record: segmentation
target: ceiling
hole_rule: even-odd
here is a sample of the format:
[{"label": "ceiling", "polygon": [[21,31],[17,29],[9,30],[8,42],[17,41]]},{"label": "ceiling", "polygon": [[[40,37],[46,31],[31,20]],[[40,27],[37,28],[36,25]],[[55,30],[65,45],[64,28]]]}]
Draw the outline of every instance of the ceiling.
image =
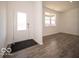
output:
[{"label": "ceiling", "polygon": [[46,7],[50,9],[55,10],[61,12],[63,12],[73,8],[79,7],[79,1],[71,1],[73,2],[67,1],[44,1],[44,7]]}]

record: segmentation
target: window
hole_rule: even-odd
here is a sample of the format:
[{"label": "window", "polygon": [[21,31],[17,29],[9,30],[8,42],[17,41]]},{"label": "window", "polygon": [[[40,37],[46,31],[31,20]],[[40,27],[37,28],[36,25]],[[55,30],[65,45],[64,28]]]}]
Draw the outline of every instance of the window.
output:
[{"label": "window", "polygon": [[57,17],[53,16],[51,18],[51,25],[56,26],[56,18]]},{"label": "window", "polygon": [[54,14],[50,14],[52,13],[45,12],[45,26],[56,26],[56,15]]},{"label": "window", "polygon": [[17,30],[26,30],[26,17],[27,19],[26,15],[27,17],[26,13],[21,12],[17,12]]},{"label": "window", "polygon": [[46,16],[45,17],[45,23],[47,27],[50,23],[50,17]]}]

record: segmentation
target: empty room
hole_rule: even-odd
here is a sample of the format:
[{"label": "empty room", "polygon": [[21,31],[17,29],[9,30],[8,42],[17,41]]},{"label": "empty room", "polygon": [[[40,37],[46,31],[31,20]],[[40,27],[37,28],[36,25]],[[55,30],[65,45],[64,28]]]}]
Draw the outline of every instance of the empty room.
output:
[{"label": "empty room", "polygon": [[0,1],[0,58],[79,58],[79,1]]}]

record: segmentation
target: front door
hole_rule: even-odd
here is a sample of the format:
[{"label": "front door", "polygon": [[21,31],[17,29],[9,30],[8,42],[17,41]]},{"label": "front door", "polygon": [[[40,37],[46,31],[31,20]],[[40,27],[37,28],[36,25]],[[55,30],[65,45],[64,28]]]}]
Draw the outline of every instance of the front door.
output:
[{"label": "front door", "polygon": [[28,39],[28,24],[27,26],[28,21],[28,17],[26,16],[28,16],[26,12],[18,11],[16,13],[15,11],[15,15],[14,19],[15,18],[14,20],[14,24],[13,28],[14,26],[13,34],[13,38],[14,42],[22,41]]}]

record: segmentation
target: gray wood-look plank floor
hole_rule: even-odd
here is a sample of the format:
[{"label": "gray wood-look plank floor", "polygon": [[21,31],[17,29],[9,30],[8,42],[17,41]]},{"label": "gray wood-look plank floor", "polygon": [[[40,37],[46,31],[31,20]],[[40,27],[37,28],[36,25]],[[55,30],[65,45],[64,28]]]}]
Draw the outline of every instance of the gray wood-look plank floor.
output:
[{"label": "gray wood-look plank floor", "polygon": [[24,49],[20,51],[13,53],[14,57],[13,55],[13,58],[78,58],[79,56],[79,36],[72,35],[64,33],[58,33],[58,34],[47,36],[43,38],[44,40],[44,45],[36,45],[29,48]]}]

